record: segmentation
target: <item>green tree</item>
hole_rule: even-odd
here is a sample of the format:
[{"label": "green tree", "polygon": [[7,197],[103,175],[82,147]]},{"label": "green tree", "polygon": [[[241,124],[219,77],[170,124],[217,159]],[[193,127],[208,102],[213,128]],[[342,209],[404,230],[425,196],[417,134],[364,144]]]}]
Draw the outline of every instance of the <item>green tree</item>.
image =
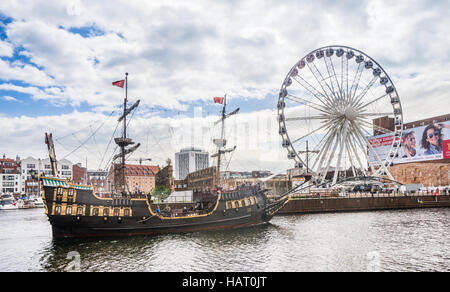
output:
[{"label": "green tree", "polygon": [[170,189],[160,185],[161,186],[157,186],[152,192],[152,197],[157,198],[160,200],[164,200],[165,199],[171,194],[171,190]]}]

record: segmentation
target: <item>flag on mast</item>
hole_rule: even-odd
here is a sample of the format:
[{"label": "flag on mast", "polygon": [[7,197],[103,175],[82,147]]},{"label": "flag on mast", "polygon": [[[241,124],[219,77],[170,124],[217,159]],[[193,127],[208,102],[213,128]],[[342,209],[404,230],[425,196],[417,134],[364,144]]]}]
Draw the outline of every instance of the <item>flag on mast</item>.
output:
[{"label": "flag on mast", "polygon": [[214,98],[214,103],[217,103],[222,104],[224,99],[224,97],[214,97],[213,100]]},{"label": "flag on mast", "polygon": [[123,88],[125,81],[126,80],[121,80],[113,82],[112,83],[113,86],[117,86]]}]

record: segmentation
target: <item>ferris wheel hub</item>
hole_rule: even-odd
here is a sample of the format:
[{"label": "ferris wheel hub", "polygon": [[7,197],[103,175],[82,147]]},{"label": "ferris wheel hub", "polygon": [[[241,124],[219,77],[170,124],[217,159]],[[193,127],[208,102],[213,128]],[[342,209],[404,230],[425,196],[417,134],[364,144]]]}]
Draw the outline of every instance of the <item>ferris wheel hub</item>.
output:
[{"label": "ferris wheel hub", "polygon": [[346,108],[344,112],[344,115],[347,120],[352,121],[356,119],[358,115],[358,111],[352,106],[350,106]]}]

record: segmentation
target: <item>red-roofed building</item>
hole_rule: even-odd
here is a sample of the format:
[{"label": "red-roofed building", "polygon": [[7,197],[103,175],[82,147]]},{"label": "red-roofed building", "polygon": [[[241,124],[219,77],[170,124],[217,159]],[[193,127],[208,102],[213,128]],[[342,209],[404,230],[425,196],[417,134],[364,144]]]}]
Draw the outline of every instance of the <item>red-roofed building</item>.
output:
[{"label": "red-roofed building", "polygon": [[22,192],[21,187],[21,180],[20,169],[18,163],[19,159],[14,160],[7,158],[4,154],[3,157],[0,161],[0,194],[5,193],[15,194],[19,194]]},{"label": "red-roofed building", "polygon": [[10,174],[14,174],[18,173],[18,166],[16,161],[15,160],[4,157],[3,159],[0,159],[0,173]]},{"label": "red-roofed building", "polygon": [[[129,189],[132,193],[139,192],[148,193],[155,189],[156,184],[155,180],[155,176],[159,169],[158,166],[146,165],[134,165],[126,164],[126,172],[125,170],[126,183]],[[111,166],[108,176],[108,184],[111,192],[114,185],[114,181],[113,166]]]}]

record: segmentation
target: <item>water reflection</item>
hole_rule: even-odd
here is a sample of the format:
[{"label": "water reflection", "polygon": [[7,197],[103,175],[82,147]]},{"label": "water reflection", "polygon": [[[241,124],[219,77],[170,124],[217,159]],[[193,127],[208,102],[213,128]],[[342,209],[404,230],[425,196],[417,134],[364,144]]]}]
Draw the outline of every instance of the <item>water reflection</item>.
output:
[{"label": "water reflection", "polygon": [[50,226],[42,210],[37,209],[0,212],[0,244],[0,271],[64,271],[77,268],[82,271],[365,271],[369,270],[392,271],[450,271],[450,236],[448,227],[450,222],[450,209],[435,209],[368,212],[277,216],[269,224],[242,229],[124,238],[62,240],[52,241]]}]

